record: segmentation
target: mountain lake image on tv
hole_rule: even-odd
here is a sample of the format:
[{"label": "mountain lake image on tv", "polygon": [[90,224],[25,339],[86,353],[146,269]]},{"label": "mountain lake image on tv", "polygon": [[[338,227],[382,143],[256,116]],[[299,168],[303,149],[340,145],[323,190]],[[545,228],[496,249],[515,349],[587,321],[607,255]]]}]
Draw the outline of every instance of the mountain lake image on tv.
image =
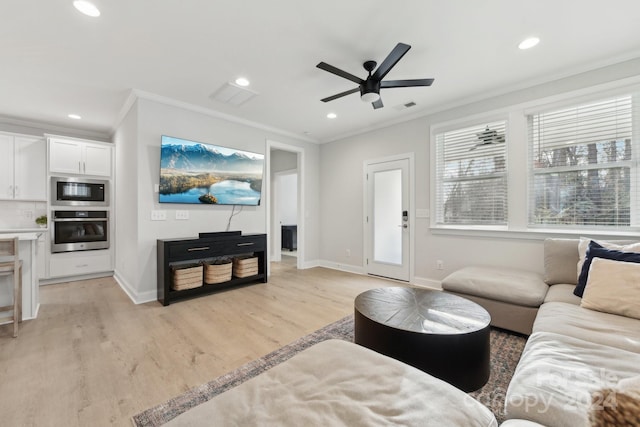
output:
[{"label": "mountain lake image on tv", "polygon": [[265,155],[177,138],[162,135],[159,196],[159,203],[207,204],[230,205],[259,205],[260,203]]}]

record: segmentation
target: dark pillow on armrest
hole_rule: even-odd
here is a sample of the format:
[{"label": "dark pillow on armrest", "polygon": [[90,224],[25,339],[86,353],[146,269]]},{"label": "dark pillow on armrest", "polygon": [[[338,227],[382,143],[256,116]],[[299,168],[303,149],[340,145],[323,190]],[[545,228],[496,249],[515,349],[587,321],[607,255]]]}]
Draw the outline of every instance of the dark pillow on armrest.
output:
[{"label": "dark pillow on armrest", "polygon": [[624,252],[605,248],[592,240],[589,245],[584,263],[582,267],[577,286],[575,288],[573,293],[577,296],[582,297],[587,283],[588,275],[592,260],[595,257],[619,261],[640,263],[640,253],[632,252]]}]

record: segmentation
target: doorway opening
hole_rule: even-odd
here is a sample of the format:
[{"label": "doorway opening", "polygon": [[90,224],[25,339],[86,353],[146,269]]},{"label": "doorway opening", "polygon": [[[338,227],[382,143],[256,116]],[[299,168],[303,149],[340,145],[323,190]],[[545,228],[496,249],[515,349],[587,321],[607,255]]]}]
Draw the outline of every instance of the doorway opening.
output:
[{"label": "doorway opening", "polygon": [[304,148],[271,141],[267,141],[268,160],[267,165],[267,189],[269,204],[267,212],[267,221],[269,257],[270,262],[292,265],[299,269],[303,268],[304,258],[304,208],[303,174],[302,169],[304,154]]}]

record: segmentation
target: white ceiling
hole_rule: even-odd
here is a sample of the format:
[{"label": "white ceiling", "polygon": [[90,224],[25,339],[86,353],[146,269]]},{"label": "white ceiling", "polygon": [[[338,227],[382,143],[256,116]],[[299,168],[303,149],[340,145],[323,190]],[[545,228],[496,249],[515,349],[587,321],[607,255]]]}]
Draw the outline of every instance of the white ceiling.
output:
[{"label": "white ceiling", "polygon": [[[72,0],[0,1],[0,116],[108,134],[112,132],[121,111],[132,89],[190,104],[322,142],[430,112],[640,56],[640,0],[386,0],[268,0],[93,0],[103,14],[98,18],[88,18],[73,9]],[[385,89],[381,92],[385,107],[376,111],[354,94],[323,104],[320,99],[355,87],[354,83],[316,68],[320,60],[364,78],[363,61],[372,59],[380,63],[399,41],[413,46],[385,79],[436,78],[432,87]],[[238,107],[220,103],[209,98],[219,87],[241,75],[247,77],[258,96]],[[538,35],[542,43],[528,51],[519,51],[516,44],[529,35]],[[403,110],[393,108],[413,100],[417,106]],[[78,122],[67,117],[70,112],[84,117]],[[327,120],[326,113],[335,112],[339,118]]]}]

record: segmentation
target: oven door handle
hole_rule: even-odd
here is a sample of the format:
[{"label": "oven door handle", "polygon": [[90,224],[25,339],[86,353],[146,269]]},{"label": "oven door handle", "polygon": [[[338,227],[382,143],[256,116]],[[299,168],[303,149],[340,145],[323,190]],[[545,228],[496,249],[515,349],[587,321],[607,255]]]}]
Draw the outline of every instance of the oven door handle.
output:
[{"label": "oven door handle", "polygon": [[101,221],[105,222],[109,219],[107,218],[65,218],[61,219],[53,219],[54,222],[80,222]]}]

